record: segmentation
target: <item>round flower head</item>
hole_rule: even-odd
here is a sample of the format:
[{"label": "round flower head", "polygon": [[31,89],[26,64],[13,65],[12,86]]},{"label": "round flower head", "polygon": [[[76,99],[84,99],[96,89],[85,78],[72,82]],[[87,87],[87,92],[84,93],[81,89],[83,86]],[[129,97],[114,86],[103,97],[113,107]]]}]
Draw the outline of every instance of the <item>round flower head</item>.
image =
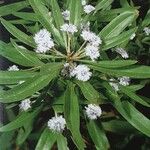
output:
[{"label": "round flower head", "polygon": [[78,31],[76,26],[72,24],[69,24],[65,23],[67,24],[62,25],[60,30],[66,32],[73,34]]},{"label": "round flower head", "polygon": [[83,30],[81,34],[81,37],[86,41],[90,42],[91,45],[98,46],[102,43],[101,39],[96,35],[94,35],[96,34],[90,31],[84,30]]},{"label": "round flower head", "polygon": [[18,66],[14,65],[12,67],[11,65],[8,69],[8,71],[19,71],[19,70]]},{"label": "round flower head", "polygon": [[31,103],[30,99],[26,99],[22,101],[21,102],[19,105],[19,106],[22,111],[27,111],[30,107],[31,109]]},{"label": "round flower head", "polygon": [[73,69],[71,73],[71,76],[75,76],[78,80],[83,81],[88,81],[92,75],[92,73],[91,73],[89,68],[85,65],[79,65]]},{"label": "round flower head", "polygon": [[37,45],[37,47],[36,52],[40,53],[44,53],[51,49],[53,46],[54,48],[54,43],[52,39],[51,40],[51,35],[46,29],[42,29],[37,33],[35,34],[34,38],[35,42]]},{"label": "round flower head", "polygon": [[96,8],[91,5],[85,5],[84,8],[84,12],[88,14],[95,10],[95,9]]},{"label": "round flower head", "polygon": [[129,58],[129,56],[127,52],[122,48],[116,48],[115,51],[123,57],[121,58],[126,58],[124,59]]},{"label": "round flower head", "polygon": [[70,11],[67,10],[62,12],[63,17],[65,20],[69,20],[70,18]]},{"label": "round flower head", "polygon": [[133,33],[130,38],[130,40],[133,40],[135,38],[136,34],[134,33]]},{"label": "round flower head", "polygon": [[99,47],[96,47],[92,45],[87,45],[85,49],[86,56],[89,56],[92,60],[93,61],[99,57],[100,55],[98,48]]},{"label": "round flower head", "polygon": [[143,29],[143,30],[148,37],[150,34],[150,28],[146,27]]},{"label": "round flower head", "polygon": [[102,112],[101,108],[97,105],[93,104],[89,104],[88,107],[85,107],[86,111],[85,109],[86,114],[89,119],[94,120],[101,116]]},{"label": "round flower head", "polygon": [[48,121],[48,125],[49,129],[53,131],[54,132],[62,132],[65,128],[66,123],[65,119],[61,116],[57,116],[59,117],[53,117]]},{"label": "round flower head", "polygon": [[117,79],[119,79],[119,84],[123,85],[124,86],[128,86],[130,83],[130,78],[129,77],[125,77],[125,76]]},{"label": "round flower head", "polygon": [[110,80],[109,84],[116,90],[114,91],[119,91],[119,89],[118,84],[114,82],[115,80],[114,79],[110,79]]}]

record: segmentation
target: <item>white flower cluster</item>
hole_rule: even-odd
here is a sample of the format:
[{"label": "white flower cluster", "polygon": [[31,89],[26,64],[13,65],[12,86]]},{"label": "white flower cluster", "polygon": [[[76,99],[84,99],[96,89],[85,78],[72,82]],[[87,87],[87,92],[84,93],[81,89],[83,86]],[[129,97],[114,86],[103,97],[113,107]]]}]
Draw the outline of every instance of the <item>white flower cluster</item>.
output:
[{"label": "white flower cluster", "polygon": [[81,34],[81,36],[85,41],[89,42],[86,47],[85,49],[85,53],[87,57],[88,55],[93,61],[99,57],[100,55],[99,50],[99,46],[102,42],[100,38],[101,37],[99,37],[94,33],[90,31],[84,30],[83,30]]},{"label": "white flower cluster", "polygon": [[66,24],[62,25],[60,30],[64,32],[69,32],[67,33],[73,34],[78,31],[76,26],[70,23],[71,24],[64,23]]},{"label": "white flower cluster", "polygon": [[51,37],[51,33],[49,33],[46,29],[42,29],[37,33],[35,34],[34,38],[35,42],[37,45],[37,47],[36,52],[39,53],[45,53],[51,49],[53,46],[54,48],[54,43]]},{"label": "white flower cluster", "polygon": [[[109,84],[116,90],[114,91],[119,91],[119,84],[124,86],[128,86],[130,83],[130,78],[125,76],[119,78],[118,79],[116,82],[115,79],[110,79],[109,82],[110,80]],[[118,84],[118,82],[119,82],[119,83]]]},{"label": "white flower cluster", "polygon": [[127,52],[122,48],[116,48],[115,51],[123,57],[121,58],[125,58],[125,59],[129,58],[129,56]]},{"label": "white flower cluster", "polygon": [[21,101],[20,105],[19,103],[20,110],[25,111],[27,111],[30,107],[31,109],[31,103],[30,99],[26,99],[22,101]]},{"label": "white flower cluster", "polygon": [[81,2],[83,6],[86,5],[86,0],[81,0]]},{"label": "white flower cluster", "polygon": [[93,104],[89,104],[88,107],[85,107],[86,111],[85,109],[86,114],[89,119],[94,120],[101,116],[102,112],[101,108],[97,105]]},{"label": "white flower cluster", "polygon": [[67,20],[67,22],[70,18],[70,11],[68,10],[63,11],[62,13],[64,20]]},{"label": "white flower cluster", "polygon": [[18,66],[14,65],[12,67],[11,65],[8,69],[8,71],[19,71],[19,70]]},{"label": "white flower cluster", "polygon": [[84,82],[89,80],[92,75],[92,71],[91,73],[90,70],[86,65],[80,65],[76,66],[70,73],[70,76],[74,77],[75,75],[76,79],[77,79],[81,81],[85,81]]},{"label": "white flower cluster", "polygon": [[91,5],[84,5],[84,11],[87,15],[88,14],[95,10],[95,9],[96,8]]},{"label": "white flower cluster", "polygon": [[48,125],[49,129],[53,131],[54,132],[62,132],[65,128],[66,123],[65,119],[61,116],[57,116],[59,117],[53,117],[48,121]]},{"label": "white flower cluster", "polygon": [[146,27],[143,29],[146,35],[149,36],[150,34],[150,28],[148,27]]}]

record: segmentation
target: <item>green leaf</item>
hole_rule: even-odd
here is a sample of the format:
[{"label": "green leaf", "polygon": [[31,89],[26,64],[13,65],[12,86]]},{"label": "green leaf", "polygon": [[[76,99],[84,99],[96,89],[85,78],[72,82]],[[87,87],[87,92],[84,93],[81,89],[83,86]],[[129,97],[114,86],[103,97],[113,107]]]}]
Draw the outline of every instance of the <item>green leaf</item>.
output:
[{"label": "green leaf", "polygon": [[60,63],[59,65],[57,64],[56,65],[51,64],[50,68],[54,67],[50,71],[47,67],[47,70],[43,71],[41,73],[21,84],[16,86],[13,88],[7,91],[3,92],[0,93],[0,102],[7,103],[9,103],[22,100],[30,96],[36,92],[42,89],[47,85],[48,85],[50,81],[54,79],[58,74],[60,69]]},{"label": "green leaf", "polygon": [[25,125],[21,128],[20,129],[18,133],[16,141],[17,145],[21,145],[25,142],[32,130],[33,126],[33,120],[31,120],[33,119],[29,120],[25,123],[27,124],[23,124]]},{"label": "green leaf", "polygon": [[38,22],[38,19],[35,13],[21,12],[16,12],[12,14],[15,16],[21,18],[21,19],[30,21],[34,22]]},{"label": "green leaf", "polygon": [[15,48],[11,46],[9,46],[3,42],[0,41],[0,55],[4,57],[13,62],[23,66],[40,66],[44,64],[38,59],[38,58],[35,54],[34,56],[32,52],[32,55],[30,51],[29,53],[29,51],[18,47],[19,48]]},{"label": "green leaf", "polygon": [[114,0],[102,0],[96,5],[95,9],[95,13],[96,12],[102,9],[104,10],[109,7]]},{"label": "green leaf", "polygon": [[90,102],[88,103],[96,103],[94,104],[98,103],[98,101],[100,98],[99,94],[89,82],[86,82],[76,81],[77,84],[80,88],[82,92],[82,93],[87,100]]},{"label": "green leaf", "polygon": [[134,78],[144,79],[146,78],[150,78],[150,67],[148,66],[144,66],[140,65],[142,66],[136,66],[138,65],[131,67],[130,67],[123,69],[112,69],[114,70],[105,68],[93,66],[90,65],[90,67],[94,70],[100,71],[100,72],[104,73],[118,77],[122,76],[126,76]]},{"label": "green leaf", "polygon": [[21,81],[25,81],[30,78],[32,78],[38,73],[26,71],[0,71],[0,84],[12,84],[19,83]]},{"label": "green leaf", "polygon": [[62,134],[58,134],[60,135],[57,135],[57,142],[58,150],[67,150],[68,148],[67,144],[67,140]]},{"label": "green leaf", "polygon": [[104,45],[102,46],[102,50],[106,50],[117,46],[119,45],[119,46],[123,43],[125,43],[130,40],[131,35],[134,33],[135,33],[136,29],[137,28],[132,28],[134,29],[131,29],[127,31],[125,31],[119,35],[112,38],[106,39],[104,39]]},{"label": "green leaf", "polygon": [[128,26],[136,19],[138,15],[137,16],[137,11],[127,11],[123,13],[118,16],[110,22],[107,26],[103,28],[99,35],[104,39],[107,39],[117,36]]},{"label": "green leaf", "polygon": [[87,124],[88,131],[94,143],[97,150],[105,150],[109,149],[109,143],[104,131],[102,127],[103,126],[99,124],[99,125],[94,121],[90,120]]},{"label": "green leaf", "polygon": [[146,135],[150,137],[150,127],[149,129],[150,124],[150,120],[147,118],[141,113],[130,103],[126,101],[121,102],[120,99],[117,94],[113,92],[113,94],[109,89],[109,88],[105,86],[106,90],[107,88],[108,97],[110,97],[110,99],[111,99],[114,106],[121,115],[133,126],[140,131]]},{"label": "green leaf", "polygon": [[116,120],[110,120],[112,121],[103,122],[102,125],[104,129],[105,130],[109,132],[120,134],[122,135],[123,134],[129,134],[138,133],[138,131],[131,125],[127,122],[126,121]]},{"label": "green leaf", "polygon": [[0,16],[5,16],[13,13],[14,12],[18,11],[28,6],[30,4],[26,1],[22,1],[20,2],[19,2],[7,5],[3,6],[0,7]]},{"label": "green leaf", "polygon": [[120,68],[132,65],[138,62],[134,60],[110,60],[93,62],[86,60],[81,60],[82,62],[93,65],[98,67],[109,68]]},{"label": "green leaf", "polygon": [[75,86],[73,83],[69,82],[68,85],[67,89],[64,96],[65,101],[64,108],[64,113],[67,124],[68,127],[72,134],[72,138],[74,142],[78,148],[78,149],[83,150],[84,150],[85,145],[82,138],[80,131],[80,117],[79,108],[79,104],[78,100],[77,95],[76,95],[74,90]]},{"label": "green leaf", "polygon": [[20,30],[12,24],[11,23],[7,21],[2,18],[0,18],[1,22],[8,31],[15,37],[20,41],[32,47],[35,47],[35,43],[32,37],[29,36]]},{"label": "green leaf", "polygon": [[28,120],[33,120],[39,112],[40,111],[42,107],[40,107],[31,112],[23,112],[19,115],[18,115],[16,119],[4,126],[0,127],[0,132],[6,132],[11,131],[23,126],[27,121],[28,123]]},{"label": "green leaf", "polygon": [[52,149],[53,146],[56,140],[57,137],[54,132],[53,134],[47,127],[43,132],[39,140],[35,149],[36,150],[48,150]]},{"label": "green leaf", "polygon": [[131,91],[128,87],[121,86],[120,84],[119,88],[121,91],[132,99],[136,101],[136,102],[148,107],[150,107],[150,105],[141,98],[136,94],[133,92],[132,93],[132,89]]},{"label": "green leaf", "polygon": [[80,26],[81,16],[81,8],[82,10],[81,0],[75,0],[77,1],[71,0],[69,2],[70,17],[70,22],[73,24],[78,26],[79,24]]},{"label": "green leaf", "polygon": [[65,46],[61,35],[58,29],[55,28],[52,22],[52,19],[47,8],[46,7],[42,2],[42,1],[33,0],[29,0],[29,2],[37,16],[39,20],[39,21],[42,25],[44,27],[50,32],[52,33],[58,44],[62,44],[60,45]]},{"label": "green leaf", "polygon": [[149,9],[146,16],[145,17],[142,23],[142,26],[145,27],[149,25],[150,23],[150,18],[149,20],[150,16],[150,9]]}]

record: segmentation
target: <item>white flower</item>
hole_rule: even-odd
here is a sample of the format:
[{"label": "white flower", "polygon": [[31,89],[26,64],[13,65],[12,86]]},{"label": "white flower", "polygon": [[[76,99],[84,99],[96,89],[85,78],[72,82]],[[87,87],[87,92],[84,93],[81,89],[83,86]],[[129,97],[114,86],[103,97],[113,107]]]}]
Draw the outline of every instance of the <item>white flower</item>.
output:
[{"label": "white flower", "polygon": [[123,85],[124,86],[128,86],[130,83],[130,78],[129,77],[125,77],[125,76],[117,79],[119,79],[119,84]]},{"label": "white flower", "polygon": [[27,111],[30,107],[31,109],[31,103],[30,99],[26,99],[22,101],[19,105],[19,106],[22,111]]},{"label": "white flower", "polygon": [[109,84],[116,90],[114,91],[119,91],[118,83],[113,82],[116,81],[114,79],[110,79],[110,80]]},{"label": "white flower", "polygon": [[90,45],[88,44],[85,48],[85,52],[86,56],[89,56],[93,61],[99,57],[100,55],[98,48],[99,47],[96,47],[92,45]]},{"label": "white flower", "polygon": [[93,104],[89,104],[88,107],[85,107],[86,111],[85,109],[86,114],[89,119],[94,120],[101,116],[102,112],[101,108],[97,105]]},{"label": "white flower", "polygon": [[51,33],[49,33],[46,29],[42,29],[37,33],[35,34],[34,38],[35,42],[37,45],[37,47],[36,52],[40,53],[44,53],[51,49],[53,46],[54,48],[54,43],[52,39],[51,38]]},{"label": "white flower", "polygon": [[130,40],[133,40],[135,38],[136,34],[134,33],[133,33],[130,38]]},{"label": "white flower", "polygon": [[150,34],[150,28],[146,27],[143,29],[143,30],[148,37]]},{"label": "white flower", "polygon": [[19,71],[19,70],[18,66],[14,65],[12,67],[11,65],[8,69],[8,71]]},{"label": "white flower", "polygon": [[53,117],[48,121],[48,125],[49,129],[53,131],[54,132],[62,132],[65,128],[66,123],[65,119],[61,116],[57,116],[59,117]]},{"label": "white flower", "polygon": [[70,11],[67,10],[62,12],[63,17],[65,20],[69,20],[70,18]]},{"label": "white flower", "polygon": [[122,48],[117,48],[114,50],[122,56],[122,57],[126,59],[127,58],[129,58],[129,56],[127,52]]},{"label": "white flower", "polygon": [[86,5],[86,0],[81,0],[81,2],[83,6]]},{"label": "white flower", "polygon": [[68,32],[72,34],[78,31],[76,26],[72,24],[67,24],[67,23],[63,25],[62,25],[60,30],[66,32]]},{"label": "white flower", "polygon": [[89,43],[95,46],[99,46],[102,42],[100,38],[101,37],[99,37],[94,33],[90,31],[83,30],[81,34],[81,37],[86,41],[91,42]]},{"label": "white flower", "polygon": [[25,82],[26,81],[19,81],[19,84],[21,84]]},{"label": "white flower", "polygon": [[95,9],[96,8],[91,5],[85,5],[84,8],[84,12],[88,14],[95,10]]},{"label": "white flower", "polygon": [[79,65],[73,69],[70,74],[73,78],[74,75],[78,80],[83,81],[88,81],[92,75],[92,73],[91,73],[89,68],[85,65]]}]

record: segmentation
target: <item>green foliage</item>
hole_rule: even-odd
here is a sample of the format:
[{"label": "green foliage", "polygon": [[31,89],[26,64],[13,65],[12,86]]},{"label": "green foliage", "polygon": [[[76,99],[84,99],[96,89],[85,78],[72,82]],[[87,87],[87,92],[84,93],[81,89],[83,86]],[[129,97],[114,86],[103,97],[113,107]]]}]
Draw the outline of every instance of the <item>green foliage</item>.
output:
[{"label": "green foliage", "polygon": [[[141,65],[139,59],[142,54],[149,56],[148,48],[150,44],[150,37],[142,30],[150,25],[149,10],[143,20],[138,19],[139,15],[138,8],[134,7],[132,3],[129,4],[127,0],[122,0],[118,1],[120,8],[115,6],[115,1],[111,0],[90,1],[95,8],[92,13],[86,14],[82,5],[81,0],[66,0],[62,1],[56,0],[27,0],[0,7],[0,19],[1,23],[11,34],[10,42],[6,43],[0,40],[0,55],[15,64],[19,65],[20,71],[0,70],[0,102],[6,105],[9,123],[0,127],[0,150],[20,149],[24,150],[28,149],[43,150],[57,149],[59,150],[76,149],[83,150],[89,147],[92,149],[102,150],[113,149],[113,139],[109,138],[111,134],[123,136],[123,145],[125,145],[134,137],[144,137],[146,141],[150,135],[150,121],[146,115],[138,107],[150,108],[150,103],[148,98],[139,94],[138,90],[142,89],[145,85],[149,83],[150,73],[150,68],[147,62]],[[81,24],[83,26],[90,21],[90,29],[101,38],[102,42],[99,51],[101,56],[96,61],[91,61],[85,53],[84,46],[89,43],[83,40],[80,35],[82,31]],[[41,29],[47,29],[51,34],[55,46],[45,53],[37,53],[37,44],[34,38],[35,34]],[[69,74],[79,63],[88,66],[92,75],[89,81],[80,81]],[[47,127],[47,121],[55,115],[57,118],[60,114],[65,117],[66,127],[62,132],[58,133],[52,130]],[[89,119],[86,110],[88,104],[102,106],[102,115],[96,120]],[[70,23],[77,26],[78,32],[73,34],[61,31],[61,26],[65,23]],[[31,107],[27,111],[18,109],[18,104],[29,98],[31,102]],[[117,48],[124,48],[129,55],[129,59],[125,60],[114,50]],[[122,85],[119,81],[119,77],[131,77],[130,85]],[[70,20],[67,22],[61,12],[65,10],[70,10]],[[9,20],[4,17],[11,14],[17,18]],[[142,147],[147,150],[147,142]],[[113,87],[112,83],[119,88],[117,90]],[[30,12],[26,12],[24,8],[30,9]],[[135,33],[137,37],[130,38]],[[69,68],[65,68],[69,63]],[[30,147],[29,140],[32,144]]]}]

